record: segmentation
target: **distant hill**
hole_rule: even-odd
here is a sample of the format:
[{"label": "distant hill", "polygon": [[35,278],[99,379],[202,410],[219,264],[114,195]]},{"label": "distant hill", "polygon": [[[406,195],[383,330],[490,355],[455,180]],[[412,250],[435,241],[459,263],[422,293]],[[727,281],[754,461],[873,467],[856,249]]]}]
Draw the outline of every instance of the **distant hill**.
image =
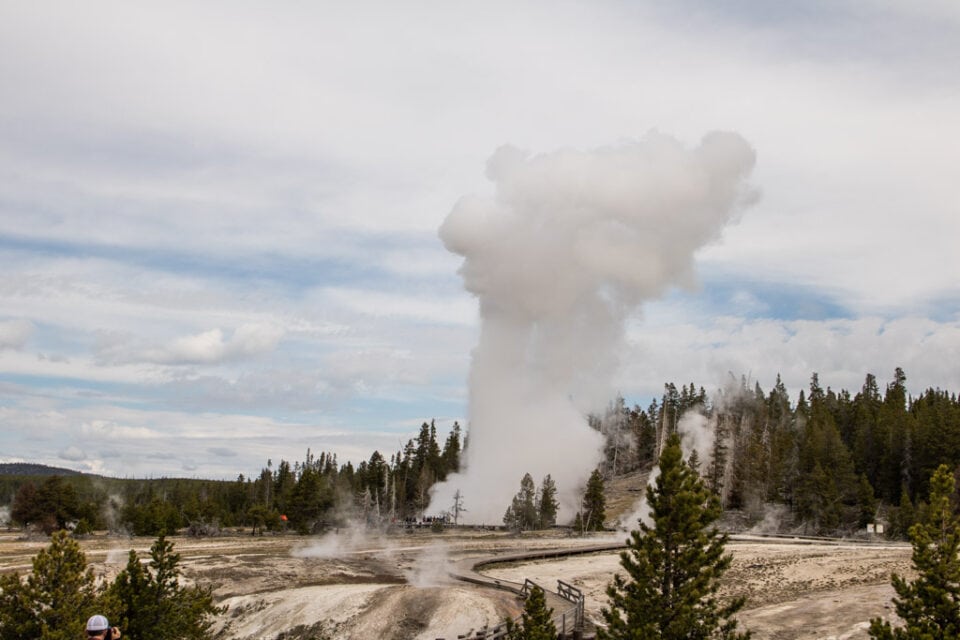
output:
[{"label": "distant hill", "polygon": [[68,476],[83,475],[82,473],[74,470],[32,463],[0,463],[0,476],[6,475],[29,476],[49,476],[53,475]]}]

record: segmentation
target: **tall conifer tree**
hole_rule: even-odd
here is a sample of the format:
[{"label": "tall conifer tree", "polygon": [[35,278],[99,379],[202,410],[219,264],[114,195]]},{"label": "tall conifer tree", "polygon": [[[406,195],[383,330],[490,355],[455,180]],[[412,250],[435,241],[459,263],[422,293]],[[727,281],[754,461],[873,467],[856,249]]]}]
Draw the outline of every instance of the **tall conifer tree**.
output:
[{"label": "tall conifer tree", "polygon": [[723,554],[727,537],[711,526],[721,513],[719,500],[683,461],[679,437],[674,433],[669,439],[660,457],[660,472],[655,487],[648,487],[647,494],[653,525],[649,526],[641,521],[638,529],[631,532],[627,551],[621,552],[621,563],[627,573],[627,579],[618,573],[606,591],[611,605],[601,611],[608,628],[598,630],[598,638],[616,640],[658,638],[675,640],[704,639],[747,639],[750,633],[738,633],[733,615],[745,604],[741,597],[722,604],[717,597],[720,577],[730,566],[731,556]]},{"label": "tall conifer tree", "polygon": [[58,531],[52,536],[50,546],[40,551],[32,560],[33,571],[22,582],[17,572],[0,576],[0,640],[19,640],[23,638],[41,638],[45,640],[71,640],[83,636],[85,619],[98,611],[102,594],[96,583],[93,569],[88,567],[85,555],[76,541],[69,537],[66,531]]},{"label": "tall conifer tree", "polygon": [[583,501],[581,518],[583,529],[590,531],[602,531],[606,517],[605,508],[604,483],[603,478],[599,471],[595,469],[588,480]]},{"label": "tall conifer tree", "polygon": [[877,618],[872,620],[869,631],[871,638],[888,639],[945,640],[960,637],[960,521],[954,514],[951,498],[955,487],[954,477],[946,465],[940,465],[931,478],[930,504],[927,521],[910,527],[910,536],[913,547],[912,562],[919,576],[912,583],[895,574],[891,578],[897,596],[894,601],[897,614],[905,622],[905,626],[893,628],[890,623]]},{"label": "tall conifer tree", "polygon": [[212,636],[211,628],[215,616],[226,611],[214,605],[211,587],[180,585],[179,554],[173,552],[173,544],[161,535],[150,548],[150,562],[144,565],[135,551],[130,550],[127,567],[117,576],[108,593],[116,604],[117,612],[110,618],[116,618],[126,637],[132,640],[205,640]]},{"label": "tall conifer tree", "polygon": [[558,507],[558,503],[556,499],[557,490],[556,485],[550,474],[547,474],[543,480],[540,490],[539,501],[539,529],[546,529],[552,527],[556,522]]}]

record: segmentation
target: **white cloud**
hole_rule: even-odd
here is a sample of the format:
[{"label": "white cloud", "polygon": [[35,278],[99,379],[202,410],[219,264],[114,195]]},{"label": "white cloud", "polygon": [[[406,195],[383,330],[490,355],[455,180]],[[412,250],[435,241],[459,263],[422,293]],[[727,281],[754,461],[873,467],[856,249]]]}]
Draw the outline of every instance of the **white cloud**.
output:
[{"label": "white cloud", "polygon": [[87,454],[81,449],[75,446],[71,446],[59,452],[59,458],[71,462],[79,462],[84,460],[87,458]]},{"label": "white cloud", "polygon": [[[398,12],[381,6],[374,22],[359,8],[311,8],[270,16],[231,6],[229,28],[219,13],[175,3],[153,8],[107,3],[79,10],[70,4],[21,7],[8,19],[0,78],[12,86],[0,123],[31,117],[33,133],[59,142],[56,147],[26,139],[8,163],[22,167],[30,149],[57,149],[43,156],[29,155],[31,172],[6,183],[29,211],[70,211],[70,215],[0,215],[10,235],[92,241],[130,247],[161,247],[231,256],[267,251],[297,256],[358,254],[330,238],[344,229],[432,231],[459,194],[483,187],[476,169],[494,146],[507,141],[537,149],[606,143],[658,128],[690,140],[716,127],[740,130],[759,150],[758,174],[766,195],[760,209],[706,255],[738,273],[760,272],[818,286],[838,286],[863,310],[903,309],[957,289],[949,275],[960,267],[948,241],[960,233],[950,170],[959,161],[955,147],[941,142],[960,136],[960,82],[933,81],[919,72],[943,68],[941,50],[957,11],[941,2],[911,8],[851,2],[830,9],[813,46],[792,47],[810,26],[748,4],[730,21],[724,11],[704,10],[711,20],[677,20],[654,5],[511,9],[511,25],[503,25],[497,4],[473,10],[468,21],[460,11],[415,5]],[[398,273],[430,273],[445,263],[392,250],[381,261]],[[56,38],[41,37],[66,17],[74,27],[59,30]],[[882,47],[874,56],[858,55],[865,43]],[[887,260],[895,245],[899,260]]]},{"label": "white cloud", "polygon": [[33,332],[34,328],[32,323],[26,320],[20,319],[0,322],[0,350],[7,349],[19,349],[23,347]]},{"label": "white cloud", "polygon": [[[352,460],[355,464],[368,458],[374,449],[387,452],[397,449],[398,432],[385,429],[355,432],[348,428],[332,426],[323,418],[313,421],[285,421],[234,413],[212,414],[127,409],[109,404],[81,408],[64,408],[58,412],[0,407],[0,419],[3,423],[24,425],[26,429],[0,435],[0,444],[8,458],[62,466],[64,461],[75,463],[73,468],[120,477],[141,477],[167,475],[183,470],[194,471],[202,477],[233,479],[239,473],[254,474],[270,460],[301,460],[307,449],[336,452],[341,462]],[[416,435],[403,429],[399,433],[404,439]]]},{"label": "white cloud", "polygon": [[466,294],[462,293],[452,296],[426,292],[413,293],[345,288],[327,288],[311,293],[316,305],[327,305],[345,312],[378,318],[386,318],[403,321],[413,321],[441,325],[476,326],[478,318],[476,301]]},{"label": "white cloud", "polygon": [[81,423],[78,432],[81,437],[105,440],[147,440],[157,438],[159,434],[153,429],[143,426],[135,426],[102,419],[94,419]]},{"label": "white cloud", "polygon": [[[50,460],[70,446],[64,434],[94,438],[112,429],[164,433],[168,425],[206,424],[205,413],[228,412],[229,419],[205,432],[211,439],[241,412],[287,416],[329,410],[321,424],[353,424],[356,397],[370,398],[366,425],[403,423],[432,403],[462,406],[467,362],[478,333],[477,301],[459,290],[458,258],[444,251],[435,231],[461,194],[491,192],[481,173],[487,156],[502,143],[542,152],[620,144],[655,128],[692,146],[707,129],[737,130],[757,149],[758,206],[698,256],[696,265],[735,292],[738,279],[812,290],[854,317],[848,320],[817,322],[745,320],[738,314],[777,314],[777,303],[743,292],[707,321],[694,308],[673,310],[669,328],[655,310],[639,327],[625,381],[633,390],[658,394],[665,379],[708,381],[742,371],[769,385],[778,368],[797,390],[816,369],[826,384],[858,387],[867,366],[883,380],[899,364],[915,385],[959,386],[949,363],[958,342],[950,319],[957,312],[960,218],[954,184],[960,134],[960,67],[943,63],[953,54],[960,10],[949,0],[894,4],[880,0],[840,0],[803,9],[761,2],[595,3],[579,5],[485,3],[471,8],[423,3],[390,6],[306,4],[272,12],[226,2],[147,5],[105,0],[82,3],[0,2],[0,310],[0,376],[42,380],[0,388],[0,411],[25,431],[17,450]],[[138,449],[123,461],[154,473],[170,462]],[[358,453],[374,440],[344,432],[336,446]],[[402,399],[419,408],[401,416],[374,406]],[[643,258],[625,252],[593,257],[598,264]],[[126,469],[109,457],[86,462],[89,469]],[[183,468],[204,470],[200,454]],[[133,418],[120,407],[144,407]],[[232,444],[204,442],[198,451]]]},{"label": "white cloud", "polygon": [[175,338],[162,347],[149,349],[124,355],[128,348],[124,345],[116,346],[109,349],[114,359],[121,361],[125,359],[150,363],[178,365],[185,364],[213,364],[259,356],[274,350],[285,332],[278,327],[266,325],[247,324],[237,327],[229,338],[225,338],[223,330],[216,328],[196,334]]},{"label": "white cloud", "polygon": [[659,396],[666,381],[684,385],[691,381],[709,388],[721,386],[731,373],[737,378],[744,374],[769,391],[779,373],[794,396],[807,387],[812,373],[818,373],[822,385],[857,392],[867,373],[873,373],[880,381],[892,379],[895,367],[902,367],[908,376],[907,387],[915,396],[930,387],[960,389],[960,374],[953,364],[960,355],[960,321],[936,321],[915,316],[888,320],[877,317],[815,321],[803,320],[785,321],[770,319],[749,320],[727,316],[700,319],[695,323],[648,325],[634,327],[630,334],[631,348],[624,360],[622,375],[623,392],[644,397]]},{"label": "white cloud", "polygon": [[199,334],[175,339],[165,348],[145,353],[144,358],[149,361],[164,363],[210,363],[219,361],[223,359],[227,350],[223,338],[223,331],[217,328]]}]

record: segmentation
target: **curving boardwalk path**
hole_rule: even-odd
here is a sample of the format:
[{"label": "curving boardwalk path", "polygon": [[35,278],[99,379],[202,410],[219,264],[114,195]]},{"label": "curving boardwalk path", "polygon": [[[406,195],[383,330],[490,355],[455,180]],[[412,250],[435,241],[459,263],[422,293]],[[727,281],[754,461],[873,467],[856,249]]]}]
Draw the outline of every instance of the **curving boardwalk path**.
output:
[{"label": "curving boardwalk path", "polygon": [[[583,546],[575,546],[560,548],[489,555],[478,558],[467,558],[459,561],[449,573],[455,579],[486,587],[508,591],[521,595],[525,594],[525,584],[488,577],[480,572],[481,567],[509,562],[531,561],[611,551],[622,549],[627,545],[622,542]],[[577,605],[550,589],[549,585],[537,585],[544,589],[547,607],[553,609],[554,624],[563,637],[585,637],[575,634]],[[481,635],[469,635],[465,637],[485,637]],[[582,604],[580,609],[582,617]]]},{"label": "curving boardwalk path", "polygon": [[[453,578],[485,587],[508,591],[520,595],[524,595],[524,584],[490,577],[482,573],[482,567],[510,562],[525,562],[621,550],[627,547],[625,541],[609,542],[582,546],[574,545],[558,548],[528,551],[490,554],[478,557],[466,558],[457,562],[449,573]],[[766,534],[731,534],[729,539],[732,544],[757,542],[774,545],[784,544],[817,545],[831,545],[852,544],[870,546],[880,542],[811,536]],[[591,637],[592,629],[580,630],[586,632],[581,636],[573,635],[574,605],[571,601],[560,596],[551,585],[537,585],[544,589],[548,607],[553,608],[555,625],[559,632],[566,633],[563,637]],[[498,635],[468,634],[460,638],[498,638]]]}]

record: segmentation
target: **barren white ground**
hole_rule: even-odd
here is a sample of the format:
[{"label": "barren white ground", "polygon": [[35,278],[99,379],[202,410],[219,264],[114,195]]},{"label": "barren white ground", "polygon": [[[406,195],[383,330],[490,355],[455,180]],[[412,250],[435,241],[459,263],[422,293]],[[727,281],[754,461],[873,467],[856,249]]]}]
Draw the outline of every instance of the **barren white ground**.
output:
[{"label": "barren white ground", "polygon": [[[519,613],[520,602],[508,593],[449,580],[447,571],[462,560],[495,554],[619,541],[626,537],[621,532],[584,539],[555,534],[514,536],[497,532],[448,532],[438,535],[422,532],[373,537],[346,531],[320,538],[237,535],[205,539],[171,538],[181,556],[185,579],[214,587],[215,598],[228,609],[216,622],[217,635],[222,640],[293,638],[375,638],[389,640],[448,638]],[[910,574],[910,546],[887,544],[803,544],[798,541],[773,542],[739,537],[728,545],[735,561],[725,580],[725,593],[749,598],[739,621],[759,639],[865,638],[869,618],[892,615],[890,573]],[[599,621],[607,584],[620,566],[616,552],[513,564],[485,569],[485,575],[521,583],[526,577],[554,589],[558,578],[577,586],[587,595],[587,617]],[[145,556],[152,539],[97,536],[81,543],[97,572],[109,578],[124,567],[130,547]],[[18,533],[0,534],[0,571],[29,571],[31,557],[48,543],[45,539],[23,539]]]}]

